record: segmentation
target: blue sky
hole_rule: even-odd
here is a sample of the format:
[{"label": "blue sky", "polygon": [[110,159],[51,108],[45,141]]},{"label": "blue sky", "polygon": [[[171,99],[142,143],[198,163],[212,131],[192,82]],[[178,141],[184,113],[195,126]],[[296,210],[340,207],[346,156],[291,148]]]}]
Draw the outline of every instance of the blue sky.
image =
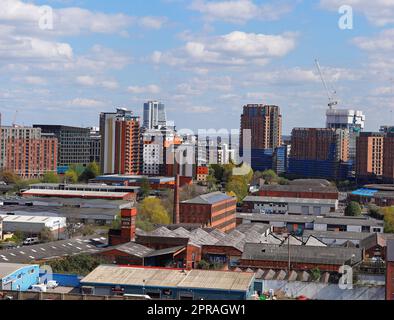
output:
[{"label": "blue sky", "polygon": [[[318,57],[328,83],[337,91],[340,106],[363,110],[367,116],[367,130],[376,130],[383,124],[394,124],[393,112],[394,108],[394,1],[378,0],[373,2],[364,0],[269,1],[249,0],[142,0],[124,1],[62,0],[44,1],[0,0],[0,110],[3,124],[10,124],[17,111],[17,124],[53,123],[83,126],[97,126],[99,112],[113,110],[117,105],[129,108],[141,115],[143,101],[152,99],[161,100],[166,104],[168,116],[179,128],[202,129],[238,128],[243,105],[249,103],[277,104],[282,108],[284,133],[288,134],[293,127],[324,126],[327,97],[314,64],[314,59]],[[337,10],[345,3],[353,8],[353,30],[341,30],[337,24],[341,16]],[[52,8],[53,28],[39,27],[45,14],[49,16],[42,6]]]}]

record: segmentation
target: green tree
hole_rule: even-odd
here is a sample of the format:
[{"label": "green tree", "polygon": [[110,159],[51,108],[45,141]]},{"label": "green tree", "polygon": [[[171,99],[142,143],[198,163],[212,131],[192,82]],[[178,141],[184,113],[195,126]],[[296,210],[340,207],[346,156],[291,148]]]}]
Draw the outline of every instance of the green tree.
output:
[{"label": "green tree", "polygon": [[143,200],[140,204],[139,209],[139,215],[141,216],[142,220],[147,221],[153,224],[163,224],[165,225],[170,223],[170,216],[161,202],[159,198],[152,197],[148,197]]},{"label": "green tree", "polygon": [[267,170],[262,173],[262,177],[265,181],[266,184],[270,184],[277,183],[279,178],[275,171],[271,170]]},{"label": "green tree", "polygon": [[244,198],[248,195],[249,190],[248,185],[245,180],[247,180],[242,176],[232,176],[226,187],[226,191],[230,193],[231,192],[235,193],[237,197],[238,202],[242,202]]},{"label": "green tree", "polygon": [[21,181],[21,178],[15,173],[11,171],[4,170],[0,172],[0,179],[8,184],[15,184]]},{"label": "green tree", "polygon": [[72,169],[68,169],[70,170],[67,170],[64,177],[66,182],[68,183],[75,184],[78,182],[79,176],[78,178],[78,173],[74,170]]},{"label": "green tree", "polygon": [[349,203],[345,210],[345,215],[348,216],[359,216],[362,214],[362,210],[360,204],[357,202],[353,201]]},{"label": "green tree", "polygon": [[148,179],[147,178],[143,178],[141,182],[141,193],[143,198],[145,198],[149,196],[151,191],[151,186]]},{"label": "green tree", "polygon": [[103,258],[86,254],[81,254],[83,255],[71,256],[64,258],[52,260],[47,262],[47,263],[52,269],[54,273],[67,274],[74,274],[78,275],[83,276],[87,275],[100,265],[110,262]]},{"label": "green tree", "polygon": [[[83,182],[87,182],[92,179],[96,178],[100,173],[100,169],[97,163],[95,162],[89,164],[88,165],[82,173],[82,174],[79,175],[78,180]],[[76,169],[72,169],[75,171],[78,173],[78,170]]]},{"label": "green tree", "polygon": [[372,205],[369,205],[368,210],[370,216],[376,219],[383,220],[385,215],[383,209],[374,204],[370,204]]},{"label": "green tree", "polygon": [[59,183],[59,176],[54,172],[46,172],[41,180],[44,183]]},{"label": "green tree", "polygon": [[40,236],[40,240],[45,243],[48,242],[54,241],[54,236],[52,232],[49,228],[46,227],[41,231]]},{"label": "green tree", "polygon": [[384,215],[384,219],[385,233],[394,233],[394,207],[388,207],[383,209]]}]

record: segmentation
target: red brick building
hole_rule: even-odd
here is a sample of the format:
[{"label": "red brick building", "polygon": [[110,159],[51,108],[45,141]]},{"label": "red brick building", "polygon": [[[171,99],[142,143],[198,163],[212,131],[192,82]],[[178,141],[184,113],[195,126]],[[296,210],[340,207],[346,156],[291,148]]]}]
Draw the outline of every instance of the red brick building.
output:
[{"label": "red brick building", "polygon": [[383,180],[389,183],[394,183],[394,133],[388,133],[384,140],[383,149],[384,150],[383,157]]},{"label": "red brick building", "polygon": [[394,300],[394,240],[388,241],[387,246],[386,269],[386,300]]},{"label": "red brick building", "polygon": [[218,192],[202,195],[190,200],[185,201],[180,203],[180,223],[193,224],[199,224],[204,227],[214,228],[224,232],[228,232],[234,230],[236,227],[236,208],[237,200],[233,197],[227,196],[225,193]]},{"label": "red brick building", "polygon": [[104,174],[126,174],[131,175],[140,174],[142,167],[142,146],[140,136],[140,118],[136,116],[135,117],[131,111],[119,108],[115,113],[101,113],[100,118],[101,150],[101,169]]},{"label": "red brick building", "polygon": [[280,108],[278,106],[274,106],[259,104],[250,104],[243,107],[243,113],[241,117],[240,148],[243,149],[243,134],[244,130],[251,130],[251,135],[252,139],[251,144],[251,149],[274,149],[282,145],[282,116],[280,112]]},{"label": "red brick building", "polygon": [[14,172],[23,178],[29,179],[42,177],[46,172],[57,172],[58,140],[52,135],[42,134],[41,129],[25,127],[1,127],[0,140],[1,140],[0,153],[0,167],[5,170]]},{"label": "red brick building", "polygon": [[380,177],[382,177],[383,173],[384,140],[384,133],[379,133],[363,132],[357,139],[356,167],[356,174],[358,178],[365,179],[374,179]]}]

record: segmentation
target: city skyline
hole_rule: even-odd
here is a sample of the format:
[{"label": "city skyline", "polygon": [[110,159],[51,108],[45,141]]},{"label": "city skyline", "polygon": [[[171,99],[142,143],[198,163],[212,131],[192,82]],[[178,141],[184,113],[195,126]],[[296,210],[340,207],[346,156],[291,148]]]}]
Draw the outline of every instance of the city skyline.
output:
[{"label": "city skyline", "polygon": [[[352,30],[342,30],[338,25],[341,15],[338,11],[342,3],[336,0],[306,1],[259,1],[255,0],[209,1],[155,0],[148,4],[142,1],[101,3],[94,1],[37,1],[1,0],[6,4],[0,12],[0,38],[3,44],[0,48],[0,109],[4,123],[11,124],[17,110],[17,124],[31,125],[35,123],[60,124],[89,127],[98,125],[98,114],[119,107],[126,107],[142,117],[144,101],[157,100],[166,105],[168,120],[174,121],[178,128],[238,128],[242,106],[249,103],[280,105],[283,115],[283,133],[288,135],[294,127],[324,127],[328,99],[313,60],[319,58],[327,82],[337,93],[337,97],[341,102],[339,106],[363,111],[367,118],[365,131],[377,131],[380,125],[391,125],[394,119],[392,115],[394,86],[390,51],[394,40],[392,31],[394,4],[379,2],[373,5],[365,1],[350,1],[354,15],[354,25]],[[47,30],[38,24],[43,15],[42,5],[48,5],[53,11],[53,28]]]}]

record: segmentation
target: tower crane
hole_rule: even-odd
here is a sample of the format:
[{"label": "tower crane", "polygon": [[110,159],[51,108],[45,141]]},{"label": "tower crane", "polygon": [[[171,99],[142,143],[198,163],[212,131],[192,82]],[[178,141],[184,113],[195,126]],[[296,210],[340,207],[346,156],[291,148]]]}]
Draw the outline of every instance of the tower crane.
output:
[{"label": "tower crane", "polygon": [[330,110],[331,110],[335,107],[334,106],[338,105],[338,102],[334,97],[336,93],[336,91],[330,92],[326,81],[323,74],[319,61],[316,59],[315,58],[315,63],[318,70],[319,74],[324,86],[327,93],[329,102],[328,105]]}]

